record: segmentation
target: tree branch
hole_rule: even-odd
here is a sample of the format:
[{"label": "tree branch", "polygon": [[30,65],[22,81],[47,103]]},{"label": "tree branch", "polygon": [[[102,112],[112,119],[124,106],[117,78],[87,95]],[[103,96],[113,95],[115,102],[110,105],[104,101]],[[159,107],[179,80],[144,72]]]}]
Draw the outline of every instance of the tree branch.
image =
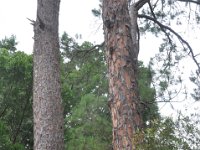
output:
[{"label": "tree branch", "polygon": [[88,49],[82,49],[84,50],[76,49],[78,53],[79,52],[83,52],[88,53],[96,49],[96,48],[100,48],[104,46],[105,42],[102,43],[97,45],[95,45],[92,47]]},{"label": "tree branch", "polygon": [[[152,15],[155,20],[157,20],[156,16],[154,12],[151,4],[149,0],[148,3],[148,4]],[[164,28],[161,27],[161,30],[164,32],[168,39],[170,44],[172,45],[172,41],[169,35],[164,29]]]},{"label": "tree branch", "polygon": [[151,0],[140,0],[134,4],[136,9],[138,10],[143,7],[143,5],[147,3],[147,2]]},{"label": "tree branch", "polygon": [[2,117],[8,108],[8,106],[6,106],[0,114],[0,119]]},{"label": "tree branch", "polygon": [[30,24],[34,26],[35,26],[36,21],[35,21],[31,19],[27,18],[31,23]]},{"label": "tree branch", "polygon": [[176,0],[182,2],[187,2],[194,3],[200,5],[200,1],[198,0],[197,1],[191,0]]},{"label": "tree branch", "polygon": [[185,40],[176,32],[171,28],[165,25],[164,25],[155,19],[151,17],[146,15],[138,14],[138,17],[141,18],[145,18],[152,21],[162,28],[163,28],[170,31],[171,32],[183,43],[186,45],[189,50],[189,54],[190,53],[193,60],[197,66],[198,70],[199,73],[200,71],[200,65],[197,60],[196,61],[195,55],[192,48],[191,47],[189,43]]},{"label": "tree branch", "polygon": [[76,50],[74,54],[71,55],[73,55],[71,59],[72,61],[77,54],[78,53],[80,52],[85,54],[82,56],[84,57],[89,53],[97,49],[95,48],[99,48],[98,49],[104,46],[105,44],[105,42],[102,43],[97,45],[95,45],[92,47],[88,49],[83,49],[83,50],[75,48],[74,49]]},{"label": "tree branch", "polygon": [[155,15],[152,7],[150,1],[148,1],[148,4],[152,15],[155,20],[156,18],[156,16]]}]

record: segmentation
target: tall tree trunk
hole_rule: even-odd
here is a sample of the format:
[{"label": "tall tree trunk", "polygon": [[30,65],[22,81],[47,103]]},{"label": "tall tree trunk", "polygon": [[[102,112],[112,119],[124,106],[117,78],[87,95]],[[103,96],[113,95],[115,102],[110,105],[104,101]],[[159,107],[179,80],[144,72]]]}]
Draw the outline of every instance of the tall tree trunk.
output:
[{"label": "tall tree trunk", "polygon": [[131,35],[131,26],[128,8],[128,4],[127,0],[103,0],[103,17],[104,29],[106,48],[106,57],[108,66],[109,78],[109,93],[110,95],[109,104],[111,112],[113,125],[113,150],[131,150],[135,149],[134,140],[134,135],[138,129],[140,129],[142,125],[142,121],[140,111],[140,103],[138,94],[138,90],[136,78],[137,62],[132,58],[137,58],[135,53]]},{"label": "tall tree trunk", "polygon": [[33,101],[34,123],[34,150],[64,150],[64,140],[63,111],[61,99],[60,71],[59,59],[59,45],[58,28],[58,24],[59,10],[60,0],[38,0],[37,13],[37,18],[34,24],[34,74],[33,97]]}]

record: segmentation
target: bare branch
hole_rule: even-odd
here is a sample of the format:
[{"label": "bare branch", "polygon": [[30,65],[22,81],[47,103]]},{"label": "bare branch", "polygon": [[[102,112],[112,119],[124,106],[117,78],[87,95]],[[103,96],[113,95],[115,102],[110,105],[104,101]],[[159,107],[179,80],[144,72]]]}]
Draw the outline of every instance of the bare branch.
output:
[{"label": "bare branch", "polygon": [[146,15],[138,14],[138,17],[141,18],[145,18],[152,21],[158,25],[161,27],[159,28],[163,28],[170,31],[171,32],[183,43],[186,45],[189,50],[189,54],[190,53],[193,60],[197,66],[199,73],[200,71],[200,65],[197,60],[196,61],[195,55],[192,48],[191,47],[189,43],[185,40],[176,32],[171,28],[165,25],[164,25],[155,19],[151,17]]},{"label": "bare branch", "polygon": [[[155,20],[157,20],[156,16],[153,10],[153,8],[149,0],[148,3],[148,4],[152,15]],[[172,41],[169,35],[164,29],[164,28],[161,27],[161,30],[164,32],[168,39],[170,44],[172,45]]]},{"label": "bare branch", "polygon": [[34,26],[36,21],[35,21],[31,19],[27,18],[31,23],[30,24]]},{"label": "bare branch", "polygon": [[148,4],[152,15],[155,20],[156,18],[156,16],[155,15],[152,7],[150,1],[148,1]]},{"label": "bare branch", "polygon": [[199,53],[194,56],[196,57],[200,55],[200,53]]},{"label": "bare branch", "polygon": [[150,1],[151,0],[140,0],[134,4],[136,9],[138,10],[143,7],[143,5]]},{"label": "bare branch", "polygon": [[75,49],[73,50],[76,50],[74,54],[72,55],[71,62],[73,60],[76,55],[80,52],[81,53],[83,53],[83,57],[84,57],[89,53],[97,49],[95,48],[99,48],[98,49],[104,46],[105,44],[105,42],[102,43],[97,45],[95,45],[92,47],[88,49],[82,49],[84,50],[80,49],[79,49],[75,47],[71,47]]},{"label": "bare branch", "polygon": [[176,1],[185,2],[194,3],[200,5],[200,1],[198,0],[197,1],[191,0],[178,0]]},{"label": "bare branch", "polygon": [[76,51],[80,52],[84,52],[89,53],[91,51],[95,50],[96,48],[100,48],[104,46],[105,42],[102,43],[97,45],[95,45],[89,49],[79,50]]}]

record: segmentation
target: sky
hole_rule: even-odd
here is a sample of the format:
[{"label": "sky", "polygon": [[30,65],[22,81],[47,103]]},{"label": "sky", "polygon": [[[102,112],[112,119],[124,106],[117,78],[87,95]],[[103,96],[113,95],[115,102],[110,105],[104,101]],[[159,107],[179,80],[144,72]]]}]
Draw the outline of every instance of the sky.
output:
[{"label": "sky", "polygon": [[[61,0],[60,9],[59,27],[59,31],[60,37],[65,30],[70,36],[75,37],[76,34],[82,35],[82,39],[79,39],[79,42],[88,41],[92,42],[97,44],[103,42],[103,36],[102,23],[99,18],[95,18],[91,12],[91,10],[95,8],[99,9],[99,0]],[[37,0],[0,0],[0,17],[1,21],[0,30],[0,40],[6,36],[8,37],[12,35],[16,35],[18,43],[17,49],[25,52],[31,54],[33,50],[33,27],[30,22],[27,18],[34,20],[36,19],[36,12]],[[151,44],[151,50],[145,51],[141,51],[139,56],[147,65],[149,58],[154,56],[153,51],[159,47],[156,45],[152,45],[152,40],[145,40],[144,37],[141,41],[142,44],[144,40],[146,44],[141,46],[141,50],[143,47],[147,47]],[[146,39],[152,39],[152,35],[147,35]],[[160,40],[158,39],[154,39],[154,42]]]},{"label": "sky", "polygon": [[[33,27],[30,22],[27,18],[34,20],[36,19],[36,10],[37,0],[0,0],[0,17],[1,21],[0,30],[0,39],[4,38],[5,36],[9,37],[11,34],[16,35],[17,39],[19,43],[17,48],[28,53],[32,53],[33,45]],[[102,32],[96,32],[102,30],[97,27],[101,26],[100,21],[92,15],[91,10],[94,8],[98,8],[98,4],[99,0],[61,0],[60,11],[60,19],[59,17],[60,23],[59,30],[60,36],[65,30],[70,36],[74,37],[77,33],[82,35],[82,39],[91,41],[92,42],[96,41],[97,42],[103,42],[103,36]]]},{"label": "sky", "polygon": [[[83,39],[79,39],[79,42],[85,41],[89,41],[97,44],[103,42],[103,38],[102,23],[99,19],[94,17],[90,11],[94,8],[98,8],[99,0],[61,0],[60,11],[60,16],[59,31],[60,37],[65,30],[70,36],[75,37],[76,34],[81,34]],[[31,54],[33,50],[33,27],[30,22],[27,18],[35,20],[36,16],[36,10],[37,0],[0,0],[0,18],[1,22],[0,27],[0,40],[6,36],[16,35],[18,43],[17,49],[25,52]],[[146,65],[149,61],[150,57],[153,57],[158,50],[158,47],[161,40],[160,38],[156,38],[149,34],[147,34],[140,40],[140,50],[139,59],[144,61]],[[186,25],[183,30],[187,31],[186,38],[191,44],[194,49],[198,49],[199,45],[199,38],[200,32],[195,30],[189,30]],[[166,104],[164,108],[162,103],[160,105],[162,113],[169,115],[174,113],[171,113],[178,109],[192,108],[193,110],[196,106],[196,103],[192,103],[189,105],[183,104],[177,103],[179,104],[173,104],[176,110],[172,110],[170,105]],[[186,69],[191,67],[189,62],[184,65]],[[180,28],[175,29],[179,32]]]}]

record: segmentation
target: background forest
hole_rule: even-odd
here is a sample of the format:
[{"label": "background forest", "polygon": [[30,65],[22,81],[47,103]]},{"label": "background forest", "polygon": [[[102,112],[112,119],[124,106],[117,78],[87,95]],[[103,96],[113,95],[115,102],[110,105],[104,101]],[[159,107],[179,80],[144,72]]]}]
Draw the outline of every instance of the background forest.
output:
[{"label": "background forest", "polygon": [[[159,2],[154,3],[155,5],[153,15],[145,6],[141,13],[140,17],[144,19],[139,21],[140,34],[142,35],[149,32],[157,37],[163,37],[158,53],[150,61],[148,65],[144,65],[142,61],[138,61],[138,71],[137,78],[142,108],[142,119],[144,122],[144,131],[138,131],[133,142],[138,143],[140,139],[144,139],[143,143],[138,145],[137,149],[146,150],[198,150],[200,146],[199,114],[195,112],[189,115],[179,112],[173,117],[167,117],[160,114],[160,103],[166,103],[170,104],[173,110],[173,102],[180,102],[177,95],[181,95],[184,100],[198,101],[200,96],[199,91],[199,80],[198,71],[193,70],[193,73],[188,77],[196,87],[190,91],[184,86],[185,84],[182,78],[181,63],[186,62],[193,51],[189,48],[189,53],[186,41],[178,36],[178,40],[173,38],[178,34],[173,35],[165,29],[173,32],[174,30],[158,23],[155,18],[164,23],[168,24],[177,22],[177,26],[181,26],[180,15],[189,13],[176,10],[171,0],[161,2],[163,6],[157,7]],[[77,38],[73,38],[65,32],[60,36],[60,55],[62,102],[64,107],[65,135],[64,139],[66,149],[73,150],[108,150],[112,149],[112,123],[108,103],[108,73],[105,55],[105,42],[97,45],[88,41],[80,43]],[[33,150],[33,113],[32,107],[33,67],[33,56],[17,49],[17,38],[14,36],[2,38],[0,44],[0,150]],[[99,8],[92,10],[92,13],[98,18],[101,14],[101,4]],[[191,9],[195,16],[197,26],[199,22],[199,15],[193,10],[194,6],[191,5]],[[193,54],[191,59],[194,60],[194,66],[199,65],[197,61],[198,55]],[[148,18],[147,14],[151,14],[153,18]],[[195,5],[199,5],[199,1],[195,1]],[[167,9],[167,11],[162,12],[161,9]],[[188,1],[184,6],[189,6]],[[187,46],[179,47],[182,44]],[[180,40],[181,44],[177,44]]]},{"label": "background forest", "polygon": [[[112,125],[107,101],[108,89],[106,73],[107,73],[103,45],[94,45],[89,42],[85,42],[80,45],[66,33],[63,33],[61,40],[61,45],[62,91],[62,96],[64,108],[65,120],[65,142],[69,150],[86,149],[84,150],[92,149],[99,150],[111,148],[112,134]],[[0,119],[0,145],[2,150],[6,150],[11,149],[15,150],[32,149],[33,145],[33,129],[32,106],[32,55],[28,55],[23,52],[16,50],[16,39],[13,35],[12,37],[1,40],[0,44],[1,86],[0,90],[1,96]],[[194,115],[191,117],[180,115],[175,121],[171,118],[161,117],[155,98],[155,90],[151,86],[153,74],[151,69],[144,66],[142,62],[139,62],[139,88],[144,108],[142,114],[143,119],[146,123],[145,130],[145,144],[141,148],[150,149],[191,149],[199,146],[199,136],[200,132],[197,126],[199,122],[195,121],[199,117]],[[144,136],[140,131],[137,136]]]}]

